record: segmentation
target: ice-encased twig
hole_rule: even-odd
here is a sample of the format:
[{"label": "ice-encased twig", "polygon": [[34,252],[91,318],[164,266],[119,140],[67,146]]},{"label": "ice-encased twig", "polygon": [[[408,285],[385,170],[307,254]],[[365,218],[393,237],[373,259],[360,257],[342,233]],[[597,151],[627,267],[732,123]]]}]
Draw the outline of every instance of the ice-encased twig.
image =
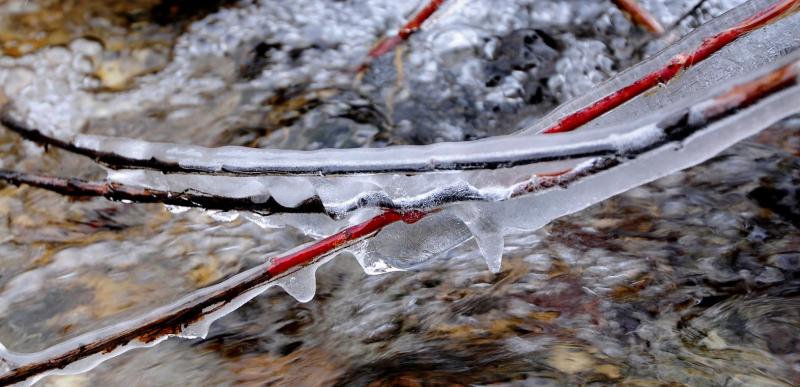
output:
[{"label": "ice-encased twig", "polygon": [[[2,115],[3,124],[31,140],[83,155],[114,168],[141,168],[158,170],[164,173],[195,173],[221,175],[326,175],[384,173],[416,173],[436,171],[504,168],[562,158],[580,153],[593,152],[598,146],[607,148],[609,144],[597,140],[587,144],[592,149],[580,148],[574,149],[576,138],[566,137],[548,142],[542,139],[506,136],[470,142],[437,144],[426,146],[398,146],[387,149],[330,149],[315,151],[272,150],[237,147],[210,148],[77,134],[63,139],[29,126],[9,109]],[[652,116],[673,108],[675,103],[709,87],[709,79],[719,80],[720,74],[706,74],[709,67],[723,73],[705,60],[713,54],[732,58],[737,67],[723,72],[729,77],[737,77],[775,60],[773,53],[740,55],[736,50],[751,50],[756,44],[770,44],[777,55],[795,49],[798,41],[784,37],[797,35],[799,0],[752,0],[697,30],[675,45],[602,86],[595,92],[557,110],[526,131],[530,133],[552,133],[570,131],[591,121],[606,122],[605,128],[643,116],[640,112],[613,123],[597,118],[626,103],[634,109],[645,110]],[[669,87],[658,89],[650,96],[641,95],[666,82],[670,82]],[[640,99],[646,106],[629,104],[634,99]],[[769,24],[775,27],[765,31],[762,27]],[[719,57],[714,63],[727,63]]]},{"label": "ice-encased twig", "polygon": [[[428,222],[424,220],[408,227],[391,227],[365,243],[358,250],[371,256],[358,259],[369,264],[368,269],[377,272],[395,269],[406,269],[421,263],[419,256],[430,257],[428,246],[435,246],[438,251],[446,251],[474,236],[491,269],[497,271],[500,267],[499,256],[490,254],[502,249],[503,235],[512,230],[535,230],[559,217],[576,212],[605,199],[679,170],[701,163],[741,140],[758,132],[785,117],[800,112],[800,87],[797,82],[800,71],[800,53],[796,53],[788,64],[779,64],[756,78],[732,87],[711,100],[697,105],[692,109],[677,113],[663,123],[677,131],[690,131],[683,141],[672,142],[630,158],[598,158],[595,162],[601,168],[587,169],[584,175],[554,189],[544,190],[502,202],[477,202],[454,204],[446,207],[436,215],[441,220]],[[702,125],[700,130],[691,130],[696,125]],[[703,116],[714,116],[718,118],[710,120]],[[398,244],[394,241],[413,241]]]},{"label": "ice-encased twig", "polygon": [[73,178],[66,178],[34,174],[0,169],[0,181],[19,186],[24,185],[45,189],[62,195],[76,197],[101,197],[114,201],[120,201],[140,203],[159,203],[172,206],[201,208],[209,210],[234,211],[250,211],[263,215],[278,213],[325,213],[325,209],[318,197],[311,197],[294,206],[286,206],[279,203],[272,197],[255,196],[233,197],[213,195],[192,189],[188,189],[178,192],[139,187],[108,181],[94,182]]},{"label": "ice-encased twig", "polygon": [[[314,270],[337,251],[359,244],[354,253],[362,264],[389,271],[393,263],[385,256],[369,256],[385,251],[386,244],[402,241],[401,251],[419,258],[414,246],[436,246],[436,252],[445,251],[469,238],[474,232],[479,243],[501,243],[506,228],[537,228],[556,218],[579,210],[608,197],[659,177],[705,160],[734,143],[760,130],[787,115],[800,112],[800,55],[795,55],[792,60],[728,89],[714,98],[674,116],[662,126],[666,131],[687,133],[683,141],[649,150],[631,159],[608,158],[609,164],[594,162],[597,168],[578,175],[560,174],[551,178],[560,182],[531,195],[524,195],[501,206],[497,203],[455,204],[433,212],[387,212],[235,276],[219,284],[195,292],[170,305],[155,310],[141,317],[80,336],[39,352],[28,354],[13,353],[0,346],[0,365],[7,369],[0,377],[0,384],[31,383],[47,375],[85,372],[101,362],[135,348],[151,346],[171,336],[203,337],[212,322],[237,308],[273,285],[280,285],[302,300],[308,300],[313,294]],[[489,245],[483,245],[482,251],[496,251]],[[457,227],[461,221],[467,227]],[[412,234],[418,238],[408,238]]]},{"label": "ice-encased twig", "polygon": [[704,61],[744,35],[797,11],[800,6],[800,1],[794,0],[783,0],[775,3],[730,28],[724,30],[703,40],[701,44],[692,52],[682,52],[672,57],[666,65],[637,79],[631,83],[560,119],[553,125],[541,131],[546,134],[572,131],[640,95],[658,85],[668,83],[682,72]]},{"label": "ice-encased twig", "polygon": [[[278,212],[291,213],[322,213],[337,218],[367,206],[395,210],[430,209],[453,203],[468,201],[498,202],[546,189],[614,166],[624,159],[632,159],[650,150],[680,141],[748,104],[750,100],[764,97],[760,93],[775,92],[782,83],[792,81],[794,65],[787,65],[784,72],[775,70],[763,78],[748,81],[711,92],[709,96],[687,108],[682,108],[655,122],[643,123],[641,127],[629,129],[624,135],[618,127],[608,131],[562,134],[576,139],[571,148],[565,147],[567,152],[576,149],[591,149],[562,156],[581,160],[588,156],[595,156],[555,173],[535,173],[504,186],[477,187],[467,182],[451,183],[414,196],[395,198],[382,191],[359,192],[355,197],[341,202],[324,201],[318,194],[311,194],[288,206],[285,199],[278,199],[269,191],[248,194],[234,177],[206,177],[206,179],[231,179],[226,186],[234,186],[242,196],[228,196],[201,192],[188,188],[177,191],[149,187],[141,188],[114,182],[93,183],[72,179],[47,177],[0,170],[0,179],[15,184],[26,184],[73,196],[101,196],[109,199],[142,202],[154,202],[189,207],[198,207],[213,210],[241,210],[252,211],[265,215]],[[581,139],[588,135],[604,134],[601,141],[589,139],[585,146]],[[274,186],[281,186],[287,183],[273,179]],[[747,85],[758,85],[758,89],[747,91]],[[543,138],[545,143],[554,136]],[[606,144],[597,147],[591,144]]]}]

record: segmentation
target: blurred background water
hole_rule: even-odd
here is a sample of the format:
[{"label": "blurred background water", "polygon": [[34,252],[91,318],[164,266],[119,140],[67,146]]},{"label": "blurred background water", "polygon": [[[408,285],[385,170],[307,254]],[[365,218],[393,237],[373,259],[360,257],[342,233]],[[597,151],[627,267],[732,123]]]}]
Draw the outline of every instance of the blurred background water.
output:
[{"label": "blurred background water", "polygon": [[[301,304],[280,290],[271,290],[215,324],[206,340],[171,339],[152,349],[129,352],[83,375],[45,378],[43,385],[437,385],[795,385],[800,383],[800,148],[799,119],[789,119],[705,164],[640,187],[534,232],[508,236],[502,272],[491,274],[472,241],[415,271],[366,276],[355,261],[342,256],[319,270],[317,297]],[[377,59],[361,76],[353,71],[382,37],[392,35],[425,2],[377,0],[241,1],[22,1],[0,1],[0,77],[4,101],[10,101],[43,125],[58,125],[57,129],[196,144],[308,149],[413,144],[474,139],[509,132],[664,47],[669,41],[743,1],[648,0],[640,2],[671,30],[664,38],[654,38],[634,25],[610,1],[532,1],[452,0],[403,46]],[[174,214],[159,206],[70,199],[27,187],[0,186],[0,342],[15,351],[34,351],[131,316],[228,277],[311,238],[296,230],[265,230],[245,220],[220,221],[197,209]],[[26,143],[7,131],[0,131],[0,167],[88,178],[102,178],[105,172],[85,159]]]}]

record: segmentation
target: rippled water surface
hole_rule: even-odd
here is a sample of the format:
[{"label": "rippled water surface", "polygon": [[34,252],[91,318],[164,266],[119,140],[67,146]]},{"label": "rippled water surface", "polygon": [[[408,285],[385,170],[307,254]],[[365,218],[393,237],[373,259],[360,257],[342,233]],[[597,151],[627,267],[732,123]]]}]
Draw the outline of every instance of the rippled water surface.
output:
[{"label": "rippled water surface", "polygon": [[[67,386],[112,385],[522,385],[798,385],[800,374],[800,119],[790,118],[702,165],[661,179],[554,222],[539,231],[508,236],[501,273],[490,273],[472,240],[413,271],[367,276],[353,258],[340,257],[319,269],[315,299],[302,304],[275,288],[215,323],[207,339],[171,339],[152,349],[131,351],[81,375],[49,377],[40,384]],[[81,132],[196,144],[308,149],[416,144],[473,139],[510,132],[659,50],[678,36],[743,1],[641,0],[671,32],[657,39],[636,27],[609,1],[452,0],[401,47],[375,60],[366,72],[355,71],[380,38],[391,35],[425,2],[380,0],[237,1],[22,1],[0,1],[0,97],[41,125],[66,133]],[[233,220],[196,210],[170,212],[161,205],[70,199],[36,189],[0,185],[0,343],[16,351],[35,351],[137,314],[219,281],[311,239],[300,230],[263,228],[240,217]],[[85,159],[28,143],[0,129],[0,167],[87,178],[102,178],[106,172]]]}]

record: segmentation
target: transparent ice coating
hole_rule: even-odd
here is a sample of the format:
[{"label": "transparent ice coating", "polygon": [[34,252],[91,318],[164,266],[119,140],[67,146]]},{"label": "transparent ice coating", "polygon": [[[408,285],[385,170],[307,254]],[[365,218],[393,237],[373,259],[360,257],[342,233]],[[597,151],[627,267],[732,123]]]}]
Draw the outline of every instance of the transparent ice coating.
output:
[{"label": "transparent ice coating", "polygon": [[[335,201],[361,192],[360,199],[374,195],[369,189],[402,186],[399,196],[419,188],[421,193],[414,197],[395,196],[396,203],[409,202],[408,208],[436,208],[444,205],[444,210],[433,214],[414,224],[397,224],[389,226],[372,238],[350,249],[368,273],[375,273],[412,268],[473,237],[492,271],[500,271],[504,234],[512,230],[534,230],[559,217],[582,209],[616,194],[708,159],[729,146],[787,116],[796,113],[800,107],[797,103],[798,87],[794,86],[711,125],[679,143],[670,143],[625,162],[620,166],[577,181],[566,188],[557,187],[517,197],[511,196],[515,186],[533,173],[527,166],[493,171],[476,171],[445,174],[450,187],[457,187],[461,184],[480,188],[476,192],[487,195],[478,201],[452,204],[437,202],[434,193],[442,185],[437,174],[406,176],[390,175],[323,177],[310,178],[313,185],[323,184],[330,192],[319,195],[327,207],[344,219],[337,221],[321,215],[279,216],[282,224],[308,230],[311,225],[322,228],[308,234],[319,237],[366,218],[365,213],[347,218],[348,203]],[[630,129],[629,133],[652,131],[655,126],[648,124],[638,128]],[[583,165],[591,165],[593,158],[569,167],[580,171]],[[787,59],[761,70],[761,74],[783,65]],[[732,85],[723,85],[708,94],[715,95]],[[213,177],[217,179],[266,179],[270,178]],[[788,62],[798,61],[800,55],[792,54]],[[346,189],[337,191],[335,179]],[[582,133],[603,133],[599,130]],[[547,170],[554,170],[551,164]]]},{"label": "transparent ice coating", "polygon": [[[156,172],[132,171],[111,172],[111,180],[177,192],[192,189],[223,196],[250,197],[256,203],[272,196],[282,203],[297,203],[315,195],[321,199],[331,215],[341,216],[357,208],[373,206],[404,208],[432,208],[445,203],[438,200],[444,192],[473,192],[473,200],[496,201],[507,200],[514,186],[526,181],[536,174],[556,172],[574,168],[586,159],[542,163],[528,166],[486,171],[447,172],[412,175],[388,174],[325,177],[260,177],[256,178],[178,175],[163,175]],[[590,153],[599,150],[623,151],[657,139],[663,134],[654,126],[643,121],[631,124],[593,130],[580,130],[573,133],[536,137],[528,135],[506,136],[460,144],[445,144],[422,147],[398,147],[397,151],[426,155],[420,157],[431,162],[466,162],[474,157],[483,157],[486,161],[522,159],[526,157],[550,157],[566,151]],[[667,113],[697,105],[703,99],[728,87],[724,85],[711,92],[705,91],[705,97],[697,95],[671,105]],[[370,160],[383,151],[378,148],[360,151],[339,151],[360,158],[350,161],[354,167],[360,167],[359,160]],[[324,165],[322,154],[335,154],[337,150],[308,154],[318,155],[319,160],[304,158],[305,163]],[[242,154],[257,155],[263,152],[257,150],[235,149]],[[471,149],[471,153],[459,153],[451,150],[462,146]],[[626,106],[634,106],[649,101],[645,98],[635,100]],[[669,114],[663,113],[647,119],[658,120]],[[251,158],[238,155],[242,159],[251,162]],[[126,140],[108,140],[118,142]]]},{"label": "transparent ice coating", "polygon": [[[580,210],[615,195],[669,174],[705,161],[737,142],[750,136],[778,121],[783,117],[800,112],[800,87],[796,86],[770,98],[762,103],[714,124],[704,130],[693,135],[682,143],[665,146],[647,153],[622,165],[578,181],[565,189],[556,188],[502,202],[479,202],[451,205],[442,213],[436,214],[441,221],[416,224],[402,230],[408,230],[406,235],[378,236],[365,242],[364,250],[373,251],[390,267],[402,268],[419,264],[420,251],[429,251],[425,244],[432,244],[436,250],[445,251],[449,249],[444,244],[454,247],[473,236],[492,271],[500,271],[498,252],[502,251],[503,234],[515,230],[535,230],[557,218]],[[407,241],[405,247],[416,253],[398,264],[396,252],[388,252],[382,247],[395,239]],[[438,233],[442,235],[424,237],[418,246],[415,238]],[[453,214],[453,219],[445,214]]]}]

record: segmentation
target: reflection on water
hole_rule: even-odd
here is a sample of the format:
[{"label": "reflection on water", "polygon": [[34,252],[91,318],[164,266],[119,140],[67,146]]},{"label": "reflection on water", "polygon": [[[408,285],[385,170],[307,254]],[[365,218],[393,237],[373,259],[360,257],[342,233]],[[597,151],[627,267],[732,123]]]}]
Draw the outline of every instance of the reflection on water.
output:
[{"label": "reflection on water", "polygon": [[[555,222],[536,232],[508,237],[502,273],[491,274],[471,242],[417,271],[365,276],[355,261],[342,257],[319,270],[317,297],[303,305],[276,288],[214,324],[207,340],[170,340],[155,348],[127,353],[84,375],[46,378],[44,384],[93,385],[377,385],[499,384],[508,385],[622,384],[627,385],[795,385],[800,383],[800,171],[797,119],[782,124],[702,165],[642,187]],[[88,110],[89,131],[197,143],[304,148],[358,146],[470,138],[509,130],[524,116],[541,113],[639,59],[633,42],[648,39],[613,8],[573,2],[507,2],[528,15],[503,20],[511,12],[499,6],[490,14],[514,27],[486,26],[477,51],[434,48],[449,36],[471,36],[472,24],[436,29],[409,42],[403,84],[393,54],[379,60],[359,84],[342,86],[334,63],[324,69],[334,74],[315,83],[306,70],[320,65],[318,58],[357,60],[388,26],[358,34],[347,29],[332,38],[358,42],[347,46],[312,47],[288,32],[297,26],[269,0],[255,20],[287,22],[264,33],[280,41],[251,40],[259,32],[231,33],[231,56],[202,53],[207,63],[190,62],[188,45],[174,47],[181,32],[208,13],[225,22],[228,12],[247,21],[249,2],[204,2],[201,10],[180,1],[99,2],[35,2],[11,1],[1,4],[15,22],[2,24],[5,55],[41,54],[37,48],[88,36],[103,43],[90,64],[96,87],[86,92],[86,106],[101,109],[138,94],[143,102],[106,114]],[[30,188],[0,187],[0,342],[14,350],[33,351],[133,315],[220,280],[309,239],[293,230],[265,230],[247,221],[220,222],[197,210],[172,214],[160,206],[73,200]],[[0,166],[7,168],[47,171],[66,176],[103,176],[87,161],[27,144],[0,130]],[[381,1],[339,2],[319,0],[305,5],[311,9],[373,10],[370,25],[397,25],[415,5]],[[192,69],[189,79],[216,79],[223,86],[205,93],[177,88],[170,102],[157,107],[155,91],[183,69]],[[691,7],[692,1],[643,1],[667,21]],[[736,3],[710,0],[680,28]],[[294,78],[292,89],[267,82],[273,71]],[[187,33],[225,34],[228,30],[208,22]],[[296,25],[311,26],[314,18],[333,14],[309,11],[307,20],[295,14]],[[436,62],[433,78],[422,70]],[[462,22],[481,18],[456,13]],[[479,11],[493,2],[474,1]],[[320,33],[308,26],[302,34]]]}]

